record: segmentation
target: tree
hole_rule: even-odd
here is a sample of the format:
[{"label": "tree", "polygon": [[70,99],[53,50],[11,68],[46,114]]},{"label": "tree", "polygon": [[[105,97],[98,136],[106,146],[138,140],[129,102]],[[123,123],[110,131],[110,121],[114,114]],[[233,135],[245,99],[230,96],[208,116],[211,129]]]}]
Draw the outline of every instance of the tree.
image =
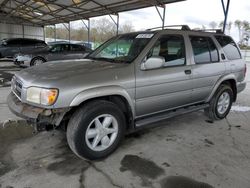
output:
[{"label": "tree", "polygon": [[214,21],[213,21],[209,23],[209,26],[213,29],[214,29],[218,26],[216,22]]},{"label": "tree", "polygon": [[238,20],[235,20],[234,24],[236,28],[237,27],[238,28],[239,36],[239,41],[241,41],[241,33],[242,25],[242,21]]},{"label": "tree", "polygon": [[[233,22],[232,24],[232,21],[230,21],[226,24],[226,28],[228,32],[228,35],[230,35],[231,30]],[[219,24],[219,28],[222,29],[223,29],[224,23],[224,21],[221,21]]]},{"label": "tree", "polygon": [[[95,20],[91,20],[90,39],[91,42],[97,43],[97,45],[104,42],[112,37],[116,35],[116,25],[110,19],[106,18],[101,18],[103,19]],[[82,41],[87,41],[88,37],[88,31],[83,27],[71,28],[71,29],[71,40]],[[64,26],[60,25],[62,26],[59,25],[56,30],[56,34],[58,39],[64,39],[68,40],[69,39],[68,35],[69,33],[67,29]],[[119,33],[124,33],[133,32],[134,28],[131,22],[124,22],[126,23],[120,25],[119,29]],[[54,38],[54,27],[49,27],[49,26],[45,28],[46,36],[48,38]]]},{"label": "tree", "polygon": [[230,35],[232,27],[232,23],[233,24],[231,20],[227,25],[228,34]]},{"label": "tree", "polygon": [[223,29],[224,21],[222,21],[220,22],[218,27],[221,29]]},{"label": "tree", "polygon": [[244,20],[242,23],[242,26],[245,31],[246,31],[250,30],[250,25],[248,21]]},{"label": "tree", "polygon": [[125,33],[134,32],[135,31],[133,26],[131,22],[126,22],[122,25],[121,26],[119,29],[120,33]]}]

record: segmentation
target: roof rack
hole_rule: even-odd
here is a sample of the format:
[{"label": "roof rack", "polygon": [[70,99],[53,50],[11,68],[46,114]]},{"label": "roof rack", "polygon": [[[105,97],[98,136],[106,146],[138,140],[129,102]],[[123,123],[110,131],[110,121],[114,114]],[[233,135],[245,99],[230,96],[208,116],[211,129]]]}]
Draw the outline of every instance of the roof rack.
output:
[{"label": "roof rack", "polygon": [[181,29],[180,30],[190,31],[191,30],[189,26],[187,25],[167,25],[169,26],[159,27],[158,27],[147,29],[147,31],[159,30],[162,29],[163,30],[164,29],[173,28],[180,27]]},{"label": "roof rack", "polygon": [[223,33],[222,29],[198,29],[193,31],[206,32],[214,32],[219,34],[223,34]]}]

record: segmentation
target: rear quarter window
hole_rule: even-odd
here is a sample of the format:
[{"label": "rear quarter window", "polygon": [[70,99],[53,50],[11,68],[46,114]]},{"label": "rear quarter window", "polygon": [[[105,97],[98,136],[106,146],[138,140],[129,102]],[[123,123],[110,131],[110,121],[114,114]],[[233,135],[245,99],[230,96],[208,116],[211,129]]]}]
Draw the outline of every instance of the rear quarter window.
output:
[{"label": "rear quarter window", "polygon": [[241,55],[239,50],[236,44],[232,39],[231,37],[225,36],[215,36],[216,39],[221,46],[222,48],[225,53],[225,54],[229,60],[232,60],[241,59]]},{"label": "rear quarter window", "polygon": [[189,36],[193,50],[194,56],[194,60],[196,64],[206,63],[210,63],[219,62],[219,54],[217,49],[214,43],[210,37],[196,36]]}]

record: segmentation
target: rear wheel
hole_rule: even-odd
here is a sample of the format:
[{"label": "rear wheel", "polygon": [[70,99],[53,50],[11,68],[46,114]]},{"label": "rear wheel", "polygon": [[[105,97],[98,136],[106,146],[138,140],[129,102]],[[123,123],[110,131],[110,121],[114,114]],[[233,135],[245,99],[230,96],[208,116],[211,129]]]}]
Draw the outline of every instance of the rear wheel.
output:
[{"label": "rear wheel", "polygon": [[90,103],[82,107],[73,114],[69,122],[67,129],[67,137],[68,143],[73,152],[80,157],[92,160],[97,159],[103,158],[114,152],[120,143],[124,136],[125,128],[125,119],[124,115],[120,109],[114,104],[110,102],[98,100]]},{"label": "rear wheel", "polygon": [[32,60],[30,64],[32,66],[34,66],[42,64],[45,62],[45,59],[44,59],[40,57],[37,57],[33,59]]},{"label": "rear wheel", "polygon": [[228,85],[223,85],[225,84],[221,85],[213,97],[210,102],[210,107],[206,109],[205,110],[206,115],[213,121],[213,120],[217,120],[222,119],[226,117],[230,111],[232,105],[233,99],[233,93],[232,88]]}]

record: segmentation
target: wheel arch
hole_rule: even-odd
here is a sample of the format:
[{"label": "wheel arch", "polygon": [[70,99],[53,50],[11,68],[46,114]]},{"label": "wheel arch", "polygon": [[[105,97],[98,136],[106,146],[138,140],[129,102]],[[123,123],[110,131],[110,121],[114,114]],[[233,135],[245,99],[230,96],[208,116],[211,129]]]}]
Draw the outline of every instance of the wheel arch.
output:
[{"label": "wheel arch", "polygon": [[46,62],[47,61],[45,57],[38,55],[40,56],[36,56],[31,59],[30,64],[32,64],[35,59],[39,59],[39,58],[44,60]]},{"label": "wheel arch", "polygon": [[235,102],[237,98],[237,85],[236,87],[237,82],[235,76],[232,74],[228,75],[227,75],[219,79],[213,88],[213,89],[206,101],[207,102],[209,102],[212,98],[215,93],[221,84],[225,84],[229,85],[232,89],[234,94],[234,98],[233,101]]},{"label": "wheel arch", "polygon": [[97,100],[104,100],[112,102],[118,106],[121,109],[125,116],[127,125],[127,130],[130,130],[134,128],[133,121],[134,123],[135,112],[134,103],[133,101],[127,92],[122,88],[118,86],[114,86],[110,87],[98,88],[87,90],[78,94],[73,100],[70,105],[73,108],[65,115],[69,115],[73,113],[74,113],[75,110],[84,105],[85,105],[90,102]]}]

